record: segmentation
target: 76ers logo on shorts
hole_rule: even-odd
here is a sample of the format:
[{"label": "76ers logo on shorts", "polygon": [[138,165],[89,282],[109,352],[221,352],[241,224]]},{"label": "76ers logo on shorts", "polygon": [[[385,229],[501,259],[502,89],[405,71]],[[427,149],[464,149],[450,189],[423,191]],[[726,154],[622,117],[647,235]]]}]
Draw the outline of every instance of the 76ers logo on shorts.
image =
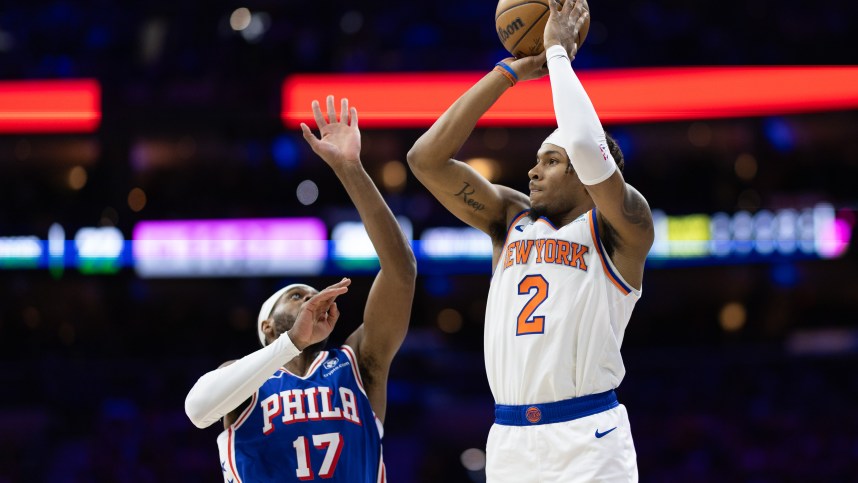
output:
[{"label": "76ers logo on shorts", "polygon": [[540,410],[536,407],[530,407],[526,410],[526,414],[525,414],[527,421],[534,424],[539,422],[542,416]]}]

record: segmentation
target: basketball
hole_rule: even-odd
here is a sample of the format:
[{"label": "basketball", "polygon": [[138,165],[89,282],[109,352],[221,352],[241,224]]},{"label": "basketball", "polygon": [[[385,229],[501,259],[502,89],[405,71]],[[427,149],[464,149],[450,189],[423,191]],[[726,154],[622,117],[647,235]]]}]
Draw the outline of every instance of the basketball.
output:
[{"label": "basketball", "polygon": [[[549,17],[550,11],[548,0],[499,0],[496,10],[496,25],[498,37],[505,48],[513,55],[518,58],[539,54],[544,50],[543,37],[545,26]],[[589,17],[579,32],[578,45],[580,49],[589,29]]]}]

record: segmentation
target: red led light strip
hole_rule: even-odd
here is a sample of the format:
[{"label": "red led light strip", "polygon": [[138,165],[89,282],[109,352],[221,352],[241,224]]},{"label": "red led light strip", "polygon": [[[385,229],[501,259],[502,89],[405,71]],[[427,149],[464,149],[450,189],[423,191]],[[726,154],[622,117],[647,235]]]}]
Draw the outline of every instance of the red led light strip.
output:
[{"label": "red led light strip", "polygon": [[[711,67],[587,70],[577,73],[605,123],[624,123],[759,116],[851,109],[858,107],[858,66]],[[287,127],[294,128],[301,122],[312,122],[311,101],[317,99],[323,102],[327,94],[348,98],[359,111],[361,125],[365,127],[426,127],[436,120],[445,109],[486,73],[465,73],[313,74],[299,74],[287,77],[282,86],[282,120]],[[484,126],[546,126],[555,124],[549,81],[545,78],[535,81],[521,82],[507,92],[479,122]]]},{"label": "red led light strip", "polygon": [[89,79],[70,80],[18,81],[0,81],[0,133],[50,133],[73,132],[92,132],[96,130],[101,120],[101,89],[97,80]]}]

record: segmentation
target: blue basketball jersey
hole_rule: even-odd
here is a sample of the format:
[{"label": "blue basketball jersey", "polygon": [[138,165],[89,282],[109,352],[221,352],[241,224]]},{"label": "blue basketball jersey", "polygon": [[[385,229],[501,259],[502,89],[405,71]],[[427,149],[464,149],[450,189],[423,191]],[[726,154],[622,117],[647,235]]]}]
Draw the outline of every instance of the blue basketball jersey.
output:
[{"label": "blue basketball jersey", "polygon": [[363,387],[353,350],[345,345],[338,349],[321,352],[311,365],[305,377],[299,377],[282,368],[272,375],[252,397],[250,405],[243,411],[232,425],[217,437],[224,480],[229,483],[294,482],[300,481],[353,482],[386,482],[381,448],[382,428],[371,407]]}]

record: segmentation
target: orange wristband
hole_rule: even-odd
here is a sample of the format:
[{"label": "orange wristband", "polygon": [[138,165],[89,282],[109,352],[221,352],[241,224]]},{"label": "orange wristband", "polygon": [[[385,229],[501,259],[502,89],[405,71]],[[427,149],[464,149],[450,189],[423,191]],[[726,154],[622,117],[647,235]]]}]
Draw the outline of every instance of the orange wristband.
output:
[{"label": "orange wristband", "polygon": [[502,74],[509,81],[511,86],[513,86],[518,82],[514,74],[509,67],[504,64],[499,62],[494,68],[493,70],[498,72]]}]

